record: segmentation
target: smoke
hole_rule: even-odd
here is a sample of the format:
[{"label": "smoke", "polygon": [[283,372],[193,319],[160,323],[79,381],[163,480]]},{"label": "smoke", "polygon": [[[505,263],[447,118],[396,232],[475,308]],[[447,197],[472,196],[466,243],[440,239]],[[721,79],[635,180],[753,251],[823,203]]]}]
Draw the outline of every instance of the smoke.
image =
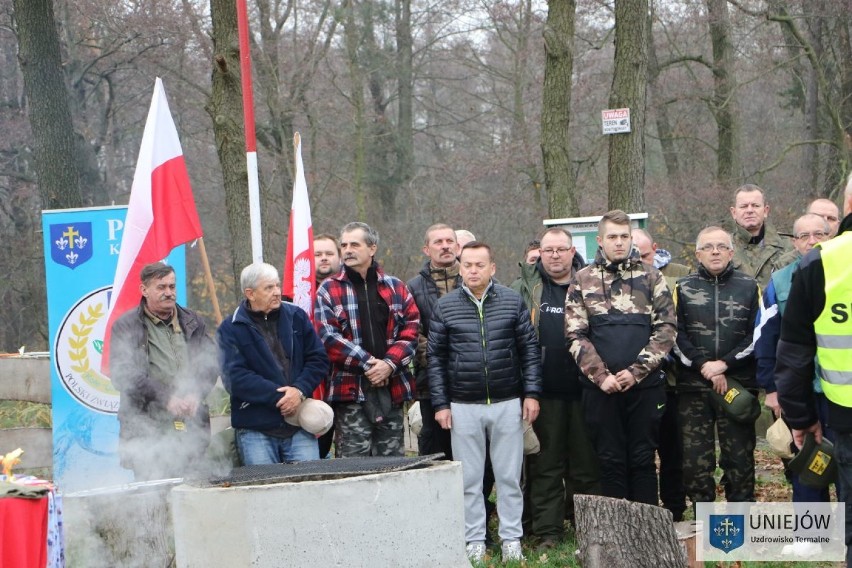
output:
[{"label": "smoke", "polygon": [[130,484],[109,489],[69,494],[63,497],[66,550],[66,558],[69,566],[84,566],[90,568],[112,568],[118,566],[130,568],[165,567],[175,566],[174,542],[169,495],[173,484],[161,483],[160,485]]},{"label": "smoke", "polygon": [[188,365],[163,387],[176,397],[197,397],[197,410],[176,417],[148,390],[127,388],[139,377],[140,368],[123,361],[113,366],[112,373],[121,392],[118,451],[121,466],[133,472],[134,483],[115,485],[115,471],[104,471],[99,479],[89,478],[85,486],[99,488],[67,494],[63,497],[67,557],[69,566],[102,567],[167,567],[175,565],[175,550],[170,498],[171,489],[185,480],[204,479],[227,474],[233,466],[236,454],[231,428],[222,430],[221,419],[215,419],[215,432],[212,437],[207,400],[209,396],[220,410],[222,393],[219,389],[210,395],[218,374],[218,360],[215,344],[211,340],[201,356],[191,357],[192,365]]}]

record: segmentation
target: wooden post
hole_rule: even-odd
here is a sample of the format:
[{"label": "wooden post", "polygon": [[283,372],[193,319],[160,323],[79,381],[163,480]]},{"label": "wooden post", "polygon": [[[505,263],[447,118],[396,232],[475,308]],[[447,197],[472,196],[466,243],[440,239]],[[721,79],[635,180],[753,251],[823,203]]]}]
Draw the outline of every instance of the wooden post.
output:
[{"label": "wooden post", "polygon": [[212,303],[217,326],[222,322],[223,318],[221,314],[216,291],[203,238],[203,237],[197,239],[205,276],[205,279]]}]

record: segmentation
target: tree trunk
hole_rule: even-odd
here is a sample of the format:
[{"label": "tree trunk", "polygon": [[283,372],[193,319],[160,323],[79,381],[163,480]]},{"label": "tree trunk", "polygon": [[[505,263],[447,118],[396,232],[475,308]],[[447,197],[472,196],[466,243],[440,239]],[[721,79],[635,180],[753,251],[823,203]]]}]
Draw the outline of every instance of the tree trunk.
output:
[{"label": "tree trunk", "polygon": [[575,177],[571,167],[569,130],[573,65],[573,47],[575,12],[575,0],[549,0],[547,19],[543,32],[546,58],[545,63],[541,118],[541,145],[546,192],[548,197],[548,213],[551,218],[562,218],[580,215],[576,196]]},{"label": "tree trunk", "polygon": [[14,0],[15,17],[19,49],[19,60],[22,71],[29,110],[29,116],[35,148],[34,157],[43,207],[50,209],[79,207],[83,205],[75,149],[74,131],[68,101],[68,95],[61,66],[59,41],[54,17],[52,0]]},{"label": "tree trunk", "polygon": [[727,0],[706,0],[713,54],[714,93],[712,107],[717,125],[718,140],[717,147],[717,183],[723,186],[730,186],[740,175],[738,163],[739,148],[738,129],[736,114],[735,84],[733,64],[733,47],[731,41],[731,26],[728,11]]},{"label": "tree trunk", "polygon": [[686,559],[683,550],[678,543],[671,513],[664,508],[618,499],[588,495],[574,495],[576,532],[580,564],[585,568],[625,568],[686,566]]},{"label": "tree trunk", "polygon": [[240,82],[239,47],[236,7],[234,0],[211,0],[210,5],[213,28],[214,60],[211,95],[205,108],[212,119],[215,140],[223,177],[228,225],[231,239],[232,267],[234,280],[235,300],[239,300],[242,295],[239,289],[239,276],[242,268],[252,263],[250,214],[247,193],[248,181],[244,137],[242,91]]},{"label": "tree trunk", "polygon": [[396,16],[397,66],[398,88],[397,149],[396,172],[395,177],[401,190],[414,178],[415,169],[414,160],[413,125],[413,43],[411,23],[411,0],[396,0]]},{"label": "tree trunk", "polygon": [[658,82],[660,72],[653,32],[653,16],[649,13],[648,29],[649,33],[648,47],[649,51],[649,79],[648,83],[655,110],[657,134],[659,139],[669,182],[672,186],[679,185],[680,177],[679,162],[667,106],[664,102]]},{"label": "tree trunk", "polygon": [[614,72],[609,101],[609,108],[629,108],[631,115],[631,133],[609,135],[608,182],[608,201],[610,209],[621,209],[629,213],[644,211],[644,154],[644,137],[646,106],[646,90],[648,79],[648,0],[615,0],[615,43]]},{"label": "tree trunk", "polygon": [[365,219],[367,210],[364,182],[366,171],[366,156],[367,128],[365,116],[365,101],[363,89],[363,77],[358,60],[358,51],[360,46],[359,35],[355,14],[356,10],[355,0],[346,0],[344,8],[345,12],[344,34],[347,54],[347,60],[350,83],[350,102],[353,108],[353,120],[355,127],[353,134],[353,165],[352,169],[353,175],[351,186],[356,200],[356,214],[358,219]]}]

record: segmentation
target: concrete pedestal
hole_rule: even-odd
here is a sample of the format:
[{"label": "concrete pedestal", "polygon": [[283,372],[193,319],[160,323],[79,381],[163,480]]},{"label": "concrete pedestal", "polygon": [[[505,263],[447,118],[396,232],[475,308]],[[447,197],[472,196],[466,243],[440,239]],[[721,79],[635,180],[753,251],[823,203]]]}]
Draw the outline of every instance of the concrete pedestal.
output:
[{"label": "concrete pedestal", "polygon": [[426,468],[330,480],[219,488],[176,487],[172,492],[173,519],[178,568],[207,568],[213,566],[321,568],[332,567],[470,567],[465,554],[462,470],[459,462],[441,462]]}]

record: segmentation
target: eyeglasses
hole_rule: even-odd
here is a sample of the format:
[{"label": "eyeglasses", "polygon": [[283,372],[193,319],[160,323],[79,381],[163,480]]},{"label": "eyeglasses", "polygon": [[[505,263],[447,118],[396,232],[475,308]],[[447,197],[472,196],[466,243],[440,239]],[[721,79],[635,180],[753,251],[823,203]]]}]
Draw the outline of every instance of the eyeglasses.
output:
[{"label": "eyeglasses", "polygon": [[821,231],[816,231],[812,232],[806,232],[800,233],[794,237],[798,240],[808,240],[812,237],[817,240],[820,240],[828,236],[828,233]]},{"label": "eyeglasses", "polygon": [[731,246],[724,244],[706,244],[698,248],[699,251],[706,252],[718,251],[724,253],[733,250]]},{"label": "eyeglasses", "polygon": [[561,256],[569,252],[571,248],[562,247],[558,248],[544,248],[539,250],[542,255],[552,255],[555,253],[560,256]]}]

